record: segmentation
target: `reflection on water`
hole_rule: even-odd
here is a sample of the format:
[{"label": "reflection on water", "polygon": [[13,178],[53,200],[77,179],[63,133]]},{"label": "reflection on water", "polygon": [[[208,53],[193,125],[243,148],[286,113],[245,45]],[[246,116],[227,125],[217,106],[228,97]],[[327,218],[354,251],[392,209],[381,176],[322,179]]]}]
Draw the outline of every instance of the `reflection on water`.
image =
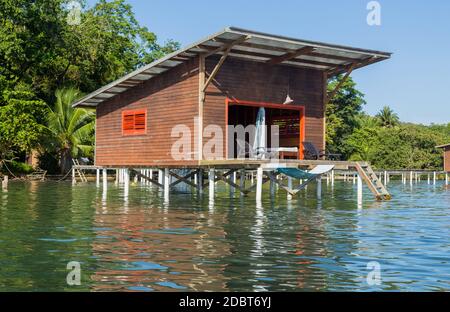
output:
[{"label": "reflection on water", "polygon": [[[434,186],[423,183],[411,186],[393,182],[389,187],[395,198],[390,202],[374,202],[370,193],[365,193],[364,209],[358,209],[355,184],[338,182],[334,186],[322,184],[322,199],[316,199],[316,185],[312,184],[297,196],[287,201],[285,192],[279,191],[271,199],[269,189],[265,190],[263,202],[256,204],[253,196],[243,197],[236,193],[231,197],[229,188],[218,184],[215,199],[210,199],[205,193],[201,198],[195,194],[171,194],[170,202],[164,202],[163,194],[150,186],[131,185],[128,195],[122,188],[111,183],[106,192],[92,184],[79,184],[44,182],[10,182],[9,191],[0,193],[0,290],[85,291],[299,291],[359,290],[364,291],[389,290],[450,290],[450,241],[450,191],[441,185]],[[80,261],[82,271],[81,286],[66,285],[67,265],[69,261]],[[366,283],[367,265],[369,261],[377,261],[381,264],[382,285],[370,286]]]}]

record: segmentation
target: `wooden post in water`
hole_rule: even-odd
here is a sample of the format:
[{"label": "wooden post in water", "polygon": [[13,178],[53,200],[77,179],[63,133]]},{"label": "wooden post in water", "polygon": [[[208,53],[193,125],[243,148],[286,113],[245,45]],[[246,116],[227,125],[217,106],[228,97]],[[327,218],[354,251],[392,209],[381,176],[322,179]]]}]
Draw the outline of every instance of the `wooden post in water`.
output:
[{"label": "wooden post in water", "polygon": [[129,192],[129,180],[130,182],[129,170],[127,169],[123,169],[124,189],[124,196],[126,200],[127,200]]},{"label": "wooden post in water", "polygon": [[436,183],[436,172],[433,172],[433,185],[437,184]]},{"label": "wooden post in water", "polygon": [[358,173],[357,184],[357,199],[358,207],[362,206],[363,200],[363,181],[360,175]]},{"label": "wooden post in water", "polygon": [[429,186],[430,182],[430,173],[428,173],[427,178],[427,183]]},{"label": "wooden post in water", "polygon": [[[320,175],[316,178],[317,186],[317,198],[320,199],[321,199],[322,193],[322,180]],[[334,176],[333,172],[332,175],[333,177]],[[335,177],[331,178],[333,179]]]},{"label": "wooden post in water", "polygon": [[96,169],[96,186],[99,187],[100,185],[100,169]]},{"label": "wooden post in water", "polygon": [[198,173],[197,182],[198,190],[199,194],[203,194],[203,179],[204,171],[203,169],[199,169]]},{"label": "wooden post in water", "polygon": [[[288,188],[292,190],[293,186],[293,182],[292,177],[288,176]],[[287,195],[287,199],[290,200],[292,199],[292,196],[289,192]]]},{"label": "wooden post in water", "polygon": [[165,168],[164,171],[164,201],[167,202],[169,201],[169,195],[170,183],[170,179],[169,168]]},{"label": "wooden post in water", "polygon": [[256,200],[257,202],[261,202],[262,198],[262,194],[263,178],[263,169],[262,167],[258,167],[256,177],[256,184],[257,182],[256,191]]},{"label": "wooden post in water", "polygon": [[[107,189],[107,170],[105,167],[102,171],[103,177],[103,188],[105,192]],[[116,171],[117,173],[117,170]]]},{"label": "wooden post in water", "polygon": [[[245,169],[241,169],[240,172],[239,176],[240,182],[239,180],[240,189],[243,190],[245,187],[246,174]],[[242,194],[244,193],[240,192],[241,196],[244,195]]]},{"label": "wooden post in water", "polygon": [[74,167],[72,167],[72,184],[76,184],[76,180],[75,171]]},{"label": "wooden post in water", "polygon": [[[214,200],[215,184],[215,169],[211,169],[210,168],[208,177],[209,187],[209,200],[212,201]],[[241,178],[242,180],[242,177]]]},{"label": "wooden post in water", "polygon": [[334,170],[332,170],[331,173],[331,185],[334,186],[335,174]]},{"label": "wooden post in water", "polygon": [[2,183],[2,189],[3,191],[7,191],[8,187],[9,178],[6,174],[3,178]]},{"label": "wooden post in water", "polygon": [[449,185],[449,180],[448,173],[445,173],[445,185]]}]

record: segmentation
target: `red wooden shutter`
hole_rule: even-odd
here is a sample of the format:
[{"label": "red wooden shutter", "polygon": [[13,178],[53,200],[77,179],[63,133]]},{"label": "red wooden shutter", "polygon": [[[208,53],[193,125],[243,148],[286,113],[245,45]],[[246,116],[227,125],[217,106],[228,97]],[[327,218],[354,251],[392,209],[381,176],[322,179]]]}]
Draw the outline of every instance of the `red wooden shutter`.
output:
[{"label": "red wooden shutter", "polygon": [[137,110],[133,111],[122,111],[122,131],[123,135],[137,135],[146,133],[146,110]]}]

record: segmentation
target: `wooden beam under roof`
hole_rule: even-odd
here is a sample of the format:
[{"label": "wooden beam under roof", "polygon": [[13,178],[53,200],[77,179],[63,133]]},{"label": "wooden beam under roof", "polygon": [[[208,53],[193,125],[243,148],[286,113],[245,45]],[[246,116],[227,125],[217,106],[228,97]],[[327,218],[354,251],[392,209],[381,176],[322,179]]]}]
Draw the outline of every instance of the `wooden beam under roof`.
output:
[{"label": "wooden beam under roof", "polygon": [[315,65],[329,67],[333,68],[345,66],[347,64],[341,64],[326,62],[312,60],[304,59],[292,59],[288,61],[291,62],[307,64]]},{"label": "wooden beam under roof", "polygon": [[312,52],[307,55],[311,56],[321,58],[338,60],[343,61],[349,62],[353,63],[359,61],[360,59],[342,56],[340,55],[335,55],[327,54],[316,52]]},{"label": "wooden beam under roof", "polygon": [[337,85],[327,96],[326,104],[328,104],[334,97],[339,90],[349,77],[352,72],[357,64],[358,63],[353,63],[349,68],[345,76],[339,81]]},{"label": "wooden beam under roof", "polygon": [[267,63],[271,65],[275,65],[281,63],[285,61],[291,60],[299,56],[307,54],[315,50],[315,47],[305,46],[293,52],[289,52],[283,55],[273,58],[267,62]]},{"label": "wooden beam under roof", "polygon": [[[282,53],[294,52],[294,50],[278,47],[268,46],[270,45],[259,44],[247,42],[242,42],[244,43],[239,44],[240,46],[257,49],[266,50],[270,50],[276,52],[284,52]],[[216,38],[215,41],[225,43],[230,42],[230,40],[223,39],[219,38]]]},{"label": "wooden beam under roof", "polygon": [[328,71],[328,77],[332,77],[339,74],[343,73],[347,71],[355,64],[356,64],[353,68],[353,70],[363,67],[370,64],[375,63],[381,60],[382,60],[382,58],[374,57],[369,57],[361,61],[357,61],[351,64],[337,68]]},{"label": "wooden beam under roof", "polygon": [[232,48],[233,46],[241,44],[251,38],[251,36],[242,36],[238,39],[234,40],[229,40],[228,43],[224,44],[221,46],[215,49],[208,52],[205,56],[205,58],[206,58],[212,55],[226,50],[231,47]]}]

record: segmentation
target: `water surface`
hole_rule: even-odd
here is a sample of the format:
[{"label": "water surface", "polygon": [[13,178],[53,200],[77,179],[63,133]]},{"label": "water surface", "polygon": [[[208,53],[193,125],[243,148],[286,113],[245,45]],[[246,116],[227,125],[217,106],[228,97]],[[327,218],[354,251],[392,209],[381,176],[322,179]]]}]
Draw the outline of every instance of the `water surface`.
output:
[{"label": "water surface", "polygon": [[[256,205],[254,196],[242,197],[237,193],[230,197],[230,189],[218,183],[215,203],[210,202],[207,194],[171,194],[169,203],[164,203],[160,193],[148,186],[131,185],[128,198],[124,198],[124,189],[111,183],[106,194],[94,184],[77,184],[49,182],[10,182],[9,191],[0,193],[0,291],[315,291],[435,291],[450,290],[450,191],[441,183],[434,186],[423,182],[412,186],[393,181],[388,187],[394,196],[392,201],[380,203],[373,200],[371,195],[366,189],[362,210],[357,207],[355,186],[350,182],[337,182],[334,186],[323,184],[323,197],[317,200],[315,184],[289,202],[284,191],[278,191],[274,199],[265,190],[262,205]],[[78,261],[81,265],[81,286],[68,286],[66,280],[69,261]],[[369,285],[366,278],[368,273],[367,264],[377,260],[381,269],[381,285]]]}]

